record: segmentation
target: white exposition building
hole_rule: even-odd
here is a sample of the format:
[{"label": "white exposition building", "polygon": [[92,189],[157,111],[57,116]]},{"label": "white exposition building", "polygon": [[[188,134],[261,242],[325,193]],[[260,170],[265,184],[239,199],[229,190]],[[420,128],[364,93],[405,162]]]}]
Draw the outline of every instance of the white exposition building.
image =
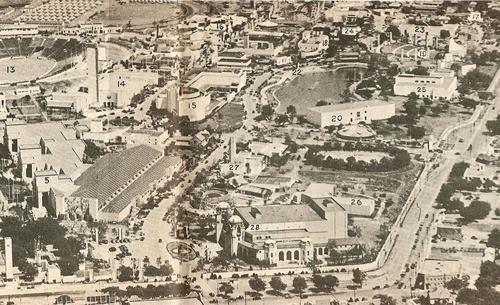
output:
[{"label": "white exposition building", "polygon": [[322,127],[344,125],[362,123],[370,123],[375,120],[382,120],[387,119],[395,115],[395,104],[377,100],[369,101],[329,105],[313,107],[309,108],[306,116],[307,120],[314,124],[318,125]]},{"label": "white exposition building", "polygon": [[301,204],[279,205],[271,205],[255,207],[239,207],[234,210],[234,215],[230,214],[227,208],[219,206],[217,212],[216,238],[218,242],[222,244],[227,254],[239,257],[250,262],[262,261],[271,265],[300,264],[304,265],[311,261],[315,256],[319,258],[327,256],[329,251],[327,244],[330,239],[347,239],[347,211],[330,198],[313,198],[303,195]]},{"label": "white exposition building", "polygon": [[13,273],[13,268],[12,247],[12,239],[9,237],[3,237],[5,238],[1,238],[0,245],[0,265],[4,266],[4,271],[5,275],[4,279],[8,281],[12,280],[14,278]]},{"label": "white exposition building", "polygon": [[88,81],[88,91],[90,99],[88,104],[95,105],[99,105],[99,78],[98,80],[99,72],[99,48],[95,47],[87,47],[87,56],[86,61],[87,59]]},{"label": "white exposition building", "polygon": [[399,95],[406,96],[412,93],[416,93],[421,99],[426,97],[434,100],[441,99],[449,100],[455,96],[457,92],[457,78],[452,70],[445,70],[443,71],[433,71],[428,75],[401,74],[395,77],[394,92],[395,95]]}]

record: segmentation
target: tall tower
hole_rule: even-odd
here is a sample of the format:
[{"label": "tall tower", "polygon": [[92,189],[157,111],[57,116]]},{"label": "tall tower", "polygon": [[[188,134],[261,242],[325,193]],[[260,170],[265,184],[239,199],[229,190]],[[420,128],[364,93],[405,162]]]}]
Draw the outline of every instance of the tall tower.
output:
[{"label": "tall tower", "polygon": [[230,158],[230,162],[232,163],[236,161],[236,141],[234,136],[231,136],[230,141],[230,153],[229,151]]},{"label": "tall tower", "polygon": [[242,219],[236,215],[232,215],[228,221],[229,225],[229,229],[227,232],[227,237],[225,241],[225,249],[229,255],[234,256],[238,255],[238,247],[239,243],[243,238],[243,234],[244,228]]},{"label": "tall tower", "polygon": [[5,237],[3,240],[3,251],[5,266],[5,276],[6,280],[11,280],[14,278],[13,275],[13,268],[12,247],[12,241],[11,237]]},{"label": "tall tower", "polygon": [[87,64],[88,82],[89,104],[94,105],[100,106],[99,99],[99,64],[98,66],[99,58],[99,53],[97,47],[87,47]]},{"label": "tall tower", "polygon": [[216,210],[217,214],[216,215],[216,243],[219,243],[222,234],[224,223],[224,222],[227,218],[227,214],[230,207],[229,203],[223,201],[218,203]]},{"label": "tall tower", "polygon": [[6,100],[5,96],[3,92],[0,92],[0,120],[6,120],[8,112],[7,111],[6,104]]}]

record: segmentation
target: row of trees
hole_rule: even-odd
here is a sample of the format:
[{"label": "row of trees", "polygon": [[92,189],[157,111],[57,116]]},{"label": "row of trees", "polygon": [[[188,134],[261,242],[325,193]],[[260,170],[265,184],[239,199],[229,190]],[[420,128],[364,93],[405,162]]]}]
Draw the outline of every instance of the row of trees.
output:
[{"label": "row of trees", "polygon": [[[459,290],[456,299],[457,303],[471,305],[489,305],[500,304],[500,292],[496,291],[495,288],[500,282],[500,266],[494,262],[486,261],[481,264],[479,278],[476,280],[475,285],[478,289],[463,288]],[[449,283],[447,287],[451,287]],[[451,288],[457,288],[457,286]]]},{"label": "row of trees", "polygon": [[129,298],[132,296],[137,296],[142,299],[151,299],[173,297],[184,297],[188,295],[191,290],[189,285],[185,283],[166,283],[168,284],[160,285],[156,286],[151,284],[145,287],[139,286],[127,286],[125,291],[116,286],[114,286],[102,289],[102,293],[107,293],[111,296],[124,299],[125,298]]},{"label": "row of trees", "polygon": [[486,126],[491,135],[500,135],[500,116],[499,114],[495,120],[489,120],[486,122]]},{"label": "row of trees", "polygon": [[16,217],[3,217],[0,226],[1,231],[0,234],[3,237],[11,237],[13,242],[13,262],[24,274],[27,280],[33,280],[36,274],[34,266],[27,262],[27,258],[35,256],[35,253],[40,246],[49,245],[53,245],[57,250],[54,254],[59,257],[58,263],[63,276],[71,275],[78,270],[80,260],[83,258],[79,251],[84,248],[83,241],[80,237],[74,236],[66,236],[67,231],[55,219],[46,217],[35,220],[29,220],[24,223]]},{"label": "row of trees", "polygon": [[461,78],[460,83],[457,88],[457,91],[462,94],[469,94],[474,91],[483,90],[487,89],[492,80],[492,76],[488,75],[489,74],[484,73],[477,69],[471,71]]},{"label": "row of trees", "polygon": [[[469,164],[465,162],[459,162],[453,166],[452,170],[448,179],[447,183],[443,184],[437,197],[436,200],[440,207],[451,213],[460,213],[465,222],[471,222],[478,219],[483,219],[487,217],[491,210],[491,205],[487,202],[476,200],[471,202],[469,206],[465,207],[463,202],[458,199],[452,199],[452,198],[456,191],[460,190],[469,191],[475,191],[484,184],[477,178],[475,179],[467,180],[462,177],[469,166]],[[484,186],[489,188],[488,180]]]},{"label": "row of trees", "polygon": [[[388,119],[388,124],[399,125],[406,125],[408,129],[407,133],[409,137],[415,139],[419,139],[424,137],[426,131],[424,127],[415,125],[418,121],[420,117],[425,115],[427,113],[427,109],[429,106],[433,113],[436,114],[441,112],[441,108],[437,106],[431,106],[433,101],[428,98],[424,98],[424,105],[419,105],[418,100],[419,99],[416,93],[412,92],[408,97],[408,99],[403,105],[404,110],[405,114],[396,115]],[[418,72],[418,66],[415,71],[422,74],[425,72]]]},{"label": "row of trees", "polygon": [[[305,155],[306,164],[338,170],[359,171],[367,171],[371,172],[396,170],[408,166],[411,162],[411,158],[407,151],[405,150],[383,144],[377,144],[373,145],[369,144],[364,144],[359,142],[355,144],[348,142],[343,145],[336,142],[334,144],[327,142],[322,146],[316,145],[310,146]],[[325,159],[321,151],[334,151],[336,150],[352,151],[357,150],[375,152],[381,152],[388,153],[390,157],[384,157],[377,161],[378,160],[373,159],[369,162],[362,160],[357,160],[353,155],[345,159],[341,158],[333,158],[330,156]]]}]

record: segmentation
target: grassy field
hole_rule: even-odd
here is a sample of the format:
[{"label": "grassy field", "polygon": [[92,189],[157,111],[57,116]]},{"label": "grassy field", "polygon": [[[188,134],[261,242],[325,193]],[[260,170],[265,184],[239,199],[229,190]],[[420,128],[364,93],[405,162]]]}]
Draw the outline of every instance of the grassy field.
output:
[{"label": "grassy field", "polygon": [[377,248],[381,246],[377,242],[377,236],[380,226],[385,223],[392,224],[398,216],[407,197],[413,188],[421,166],[417,164],[413,164],[407,168],[396,171],[384,173],[371,173],[357,172],[335,171],[323,170],[312,167],[305,168],[299,172],[301,179],[304,183],[312,182],[325,183],[330,183],[335,182],[342,186],[347,186],[357,184],[364,184],[366,187],[364,194],[378,198],[384,201],[391,199],[394,203],[383,210],[380,217],[376,218],[356,217],[352,218],[354,226],[358,226],[361,230],[360,242],[370,248]]},{"label": "grassy field", "polygon": [[[32,80],[47,74],[55,67],[56,63],[54,60],[46,59],[27,58],[11,59],[9,58],[7,59],[0,60],[0,83],[7,83],[22,82]],[[8,67],[14,67],[15,72],[11,73],[6,73]]]},{"label": "grassy field", "polygon": [[498,68],[499,67],[495,64],[491,64],[491,65],[478,66],[477,69],[482,72],[492,77],[494,76]]},{"label": "grassy field", "polygon": [[229,103],[211,117],[205,122],[199,125],[201,130],[209,126],[213,129],[217,131],[225,132],[236,129],[240,128],[242,124],[244,112],[244,106],[240,104]]},{"label": "grassy field", "polygon": [[[466,109],[460,105],[443,102],[433,101],[432,105],[426,107],[426,114],[419,117],[418,123],[415,125],[424,127],[426,130],[426,136],[431,135],[438,137],[447,127],[467,120],[472,114],[472,109]],[[408,138],[407,133],[407,129],[404,125],[396,126],[389,125],[385,119],[384,121],[377,121],[372,124],[372,128],[376,131],[378,135],[382,135],[387,139],[399,139]],[[396,114],[404,114],[403,105],[407,100],[407,97],[401,96],[390,96],[388,101],[396,104]],[[438,114],[433,114],[430,108],[438,106],[442,108],[442,112]],[[425,104],[420,100],[418,101],[419,107]]]},{"label": "grassy field", "polygon": [[180,6],[176,4],[170,4],[166,3],[158,4],[148,4],[134,3],[120,4],[116,1],[112,0],[104,12],[94,17],[92,21],[103,22],[104,24],[123,25],[127,24],[130,20],[132,26],[150,25],[154,22],[171,19],[182,14],[182,10]]},{"label": "grassy field", "polygon": [[306,114],[308,108],[316,106],[318,101],[323,100],[333,104],[340,102],[341,94],[347,87],[347,82],[346,78],[351,78],[357,69],[346,69],[333,71],[305,74],[295,78],[278,87],[272,89],[276,97],[280,102],[277,112],[284,113],[288,105],[295,105],[298,114]]}]

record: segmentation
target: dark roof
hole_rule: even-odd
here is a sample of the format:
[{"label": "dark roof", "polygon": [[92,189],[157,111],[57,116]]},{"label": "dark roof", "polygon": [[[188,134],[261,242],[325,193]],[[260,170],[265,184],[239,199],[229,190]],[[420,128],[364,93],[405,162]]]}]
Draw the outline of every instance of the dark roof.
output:
[{"label": "dark roof", "polygon": [[114,213],[119,213],[131,203],[134,198],[144,195],[153,186],[151,185],[164,177],[168,168],[175,166],[180,161],[179,157],[164,156],[150,168],[146,171],[136,180],[132,183],[116,197],[107,204],[102,210],[103,212]]},{"label": "dark roof", "polygon": [[114,193],[118,190],[137,174],[144,174],[140,173],[148,164],[161,156],[163,152],[146,145],[141,145],[116,153],[111,153],[106,155],[100,159],[75,180],[75,184],[81,187],[71,195],[74,197],[93,198],[98,199],[100,205]]},{"label": "dark roof", "polygon": [[292,222],[315,221],[323,220],[323,218],[319,215],[307,204],[291,204],[289,205],[273,205],[254,207],[240,207],[236,209],[237,215],[238,213],[245,222],[254,224],[275,223],[288,223]]}]

